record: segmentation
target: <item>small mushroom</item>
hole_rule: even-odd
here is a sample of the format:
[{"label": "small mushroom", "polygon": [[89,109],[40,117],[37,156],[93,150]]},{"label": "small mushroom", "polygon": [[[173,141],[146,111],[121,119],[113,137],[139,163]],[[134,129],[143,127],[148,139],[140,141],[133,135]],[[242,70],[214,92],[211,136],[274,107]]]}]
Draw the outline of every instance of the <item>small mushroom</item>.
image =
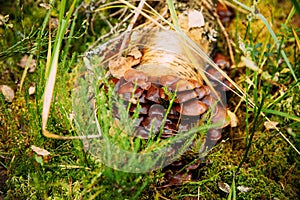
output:
[{"label": "small mushroom", "polygon": [[[137,98],[141,96],[143,94],[143,90],[141,88],[137,87],[136,89],[132,82],[128,82],[120,86],[119,91],[118,89],[118,93],[120,96],[121,94],[123,98],[128,101],[129,100],[133,97],[133,98]],[[134,94],[131,93],[134,92]]]},{"label": "small mushroom", "polygon": [[202,102],[195,99],[194,99],[177,106],[176,107],[177,112],[181,113],[182,115],[193,116],[198,116],[202,114],[207,110],[207,106]]},{"label": "small mushroom", "polygon": [[149,113],[147,114],[151,117],[158,116],[161,118],[163,118],[165,113],[164,107],[162,105],[158,104],[153,104],[149,109]]},{"label": "small mushroom", "polygon": [[170,119],[178,119],[179,117],[179,115],[177,111],[176,110],[176,106],[172,106],[168,114],[167,118]]},{"label": "small mushroom", "polygon": [[222,69],[229,69],[230,67],[230,63],[225,56],[219,53],[217,53],[213,60],[214,60],[215,64],[217,65]]},{"label": "small mushroom", "polygon": [[117,82],[115,85],[115,91],[119,91],[119,90],[121,86],[122,85],[126,83],[126,82],[124,78],[125,77],[121,77]]},{"label": "small mushroom", "polygon": [[148,82],[148,77],[144,72],[136,70],[137,69],[128,69],[124,74],[124,79],[129,82],[133,82],[131,83],[136,84],[139,86],[143,89],[149,89],[151,85],[151,82]]},{"label": "small mushroom", "polygon": [[178,81],[174,83],[169,86],[171,90],[179,92],[187,90],[191,90],[195,88],[196,88],[195,84],[187,80],[183,79],[179,79]]},{"label": "small mushroom", "polygon": [[154,133],[158,133],[162,124],[162,118],[161,118],[158,116],[152,116],[154,117],[149,117],[145,118],[142,122],[142,124],[147,131],[150,131],[152,129]]},{"label": "small mushroom", "polygon": [[143,127],[139,126],[141,127],[138,127],[136,131],[135,136],[143,139],[148,139],[149,137],[149,131],[148,131]]},{"label": "small mushroom", "polygon": [[143,72],[142,71],[138,71],[135,69],[131,69],[133,68],[129,69],[124,73],[124,79],[129,82],[132,82],[138,80],[142,80],[147,81],[148,79],[147,75]]},{"label": "small mushroom", "polygon": [[145,98],[156,103],[160,103],[159,98],[160,98],[159,95],[159,88],[156,86],[152,84],[150,88],[147,91]]},{"label": "small mushroom", "polygon": [[148,103],[148,100],[146,99],[146,95],[144,92],[139,98],[139,100],[138,98],[139,103],[144,103],[142,104],[147,103]]},{"label": "small mushroom", "polygon": [[223,107],[219,105],[218,105],[213,108],[213,113],[212,122],[215,123],[220,124],[220,127],[218,128],[223,128],[227,126],[230,122],[229,118],[228,120],[227,112],[226,108]]},{"label": "small mushroom", "polygon": [[209,107],[214,106],[212,105],[216,105],[217,102],[216,101],[211,95],[207,95],[209,96],[204,97],[201,101]]},{"label": "small mushroom", "polygon": [[171,75],[165,75],[161,77],[160,80],[160,84],[163,86],[169,86],[173,84],[174,84],[174,83],[179,81],[179,78],[175,76]]},{"label": "small mushroom", "polygon": [[[150,108],[149,104],[140,104],[140,107],[139,114],[148,114],[149,106]],[[130,110],[130,112],[134,112],[137,108],[137,106],[135,105],[131,105]]]},{"label": "small mushroom", "polygon": [[189,90],[181,92],[178,93],[176,98],[175,101],[177,103],[182,103],[188,101],[197,97],[198,95],[196,91],[192,90]]},{"label": "small mushroom", "polygon": [[234,15],[234,14],[226,5],[221,3],[222,2],[218,2],[216,9],[218,15],[220,19],[223,24],[228,23]]},{"label": "small mushroom", "polygon": [[221,132],[223,132],[219,129],[210,129],[209,131],[208,129],[207,138],[211,141],[219,141],[217,140],[221,139],[222,135]]},{"label": "small mushroom", "polygon": [[220,80],[224,80],[224,76],[216,69],[212,67],[208,67],[210,68],[206,69],[206,71],[208,74],[208,78],[212,79],[213,80],[217,80],[215,79]]},{"label": "small mushroom", "polygon": [[197,80],[189,79],[188,81],[195,85],[196,88],[198,88],[204,85],[198,81]]},{"label": "small mushroom", "polygon": [[210,90],[208,86],[203,85],[202,87],[198,88],[196,88],[194,89],[197,94],[197,99],[201,99],[207,95],[210,94]]},{"label": "small mushroom", "polygon": [[143,116],[139,116],[139,117],[135,119],[134,124],[135,127],[139,127],[141,123],[144,119],[144,117]]}]

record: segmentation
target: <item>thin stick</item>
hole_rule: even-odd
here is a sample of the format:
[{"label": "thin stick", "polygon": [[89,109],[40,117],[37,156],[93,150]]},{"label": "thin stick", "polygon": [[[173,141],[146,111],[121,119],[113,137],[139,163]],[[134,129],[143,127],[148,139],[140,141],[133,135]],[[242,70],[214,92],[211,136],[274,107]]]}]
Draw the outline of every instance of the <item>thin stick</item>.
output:
[{"label": "thin stick", "polygon": [[217,20],[219,26],[225,37],[229,51],[231,61],[234,66],[235,64],[235,62],[232,48],[230,39],[228,34],[219,17],[217,14],[216,15],[215,13],[213,14],[218,16],[215,16]]},{"label": "thin stick", "polygon": [[145,0],[141,0],[137,8],[133,9],[135,10],[135,14],[130,23],[127,29],[123,40],[120,48],[120,53],[125,47],[126,43],[131,35],[131,30],[132,32],[133,27],[137,20],[145,3]]}]

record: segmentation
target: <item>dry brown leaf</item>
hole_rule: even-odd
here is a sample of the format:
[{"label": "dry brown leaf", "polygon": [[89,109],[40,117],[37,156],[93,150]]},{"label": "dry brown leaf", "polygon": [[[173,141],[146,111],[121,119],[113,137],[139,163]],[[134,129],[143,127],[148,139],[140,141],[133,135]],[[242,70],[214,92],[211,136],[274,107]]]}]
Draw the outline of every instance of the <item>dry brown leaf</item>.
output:
[{"label": "dry brown leaf", "polygon": [[190,10],[188,13],[188,29],[195,28],[199,28],[203,26],[204,26],[205,23],[203,15],[201,11],[194,10]]},{"label": "dry brown leaf", "polygon": [[241,67],[245,66],[254,71],[256,71],[260,73],[262,73],[262,70],[258,67],[256,63],[249,58],[244,56],[241,56],[241,61],[243,62],[239,63],[239,65],[237,66]]},{"label": "dry brown leaf", "polygon": [[235,113],[234,113],[229,110],[227,110],[227,113],[230,118],[230,126],[233,127],[237,127],[238,121],[238,119]]},{"label": "dry brown leaf", "polygon": [[280,122],[272,121],[267,121],[263,123],[265,124],[264,125],[267,130],[275,129],[276,127],[279,123]]},{"label": "dry brown leaf", "polygon": [[0,94],[1,92],[4,96],[6,101],[11,102],[13,101],[15,95],[14,90],[10,87],[6,85],[0,85]]},{"label": "dry brown leaf", "polygon": [[229,193],[230,191],[230,187],[227,183],[223,182],[218,182],[218,185],[219,189],[220,189],[224,192]]},{"label": "dry brown leaf", "polygon": [[131,68],[131,67],[140,63],[140,59],[135,59],[134,57],[130,56],[126,57],[121,57],[114,60],[111,60],[109,63],[109,69],[111,74],[116,78],[122,78],[120,77],[124,76],[125,71],[126,71]]},{"label": "dry brown leaf", "polygon": [[42,156],[46,156],[51,155],[49,154],[51,153],[46,150],[36,146],[32,145],[31,148],[36,154]]},{"label": "dry brown leaf", "polygon": [[36,89],[35,85],[31,85],[33,86],[30,86],[28,90],[29,94],[30,95],[31,95],[35,94],[36,90]]},{"label": "dry brown leaf", "polygon": [[237,189],[241,192],[249,192],[252,188],[244,186],[238,186]]},{"label": "dry brown leaf", "polygon": [[131,49],[129,53],[127,54],[130,56],[134,57],[134,59],[140,59],[142,57],[142,53],[141,52],[138,48],[139,47],[134,47],[136,48]]},{"label": "dry brown leaf", "polygon": [[[23,69],[25,68],[29,58],[29,57],[27,54],[23,56],[18,64],[18,66],[22,67]],[[28,72],[32,73],[33,72],[35,71],[36,65],[36,61],[35,59],[31,59],[30,63],[29,64]]]}]

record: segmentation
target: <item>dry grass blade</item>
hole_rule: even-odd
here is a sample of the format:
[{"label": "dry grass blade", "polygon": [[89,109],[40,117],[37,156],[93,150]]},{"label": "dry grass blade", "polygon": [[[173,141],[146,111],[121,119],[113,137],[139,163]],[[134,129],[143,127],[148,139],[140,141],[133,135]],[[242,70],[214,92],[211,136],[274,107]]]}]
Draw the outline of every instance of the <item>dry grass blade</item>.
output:
[{"label": "dry grass blade", "polygon": [[292,28],[292,32],[294,36],[299,52],[300,50],[300,42],[296,32],[294,28]]},{"label": "dry grass blade", "polygon": [[[60,52],[60,50],[63,38],[69,22],[71,15],[73,12],[75,6],[76,0],[75,0],[71,6],[66,18],[67,19],[61,19],[61,23],[59,25],[54,47],[53,55],[51,55],[51,40],[49,40],[47,62],[48,65],[49,63],[49,73],[45,88],[43,99],[42,121],[42,127],[43,135],[46,137],[54,139],[62,139],[66,140],[71,139],[83,139],[88,137],[78,136],[61,136],[56,134],[50,133],[47,129],[46,131],[47,125],[47,123],[49,115],[54,89],[55,82],[58,65],[58,60]],[[46,70],[46,76],[48,73],[48,66]],[[65,5],[65,1],[63,1],[61,5]],[[88,136],[93,138],[95,137],[93,136]]]}]

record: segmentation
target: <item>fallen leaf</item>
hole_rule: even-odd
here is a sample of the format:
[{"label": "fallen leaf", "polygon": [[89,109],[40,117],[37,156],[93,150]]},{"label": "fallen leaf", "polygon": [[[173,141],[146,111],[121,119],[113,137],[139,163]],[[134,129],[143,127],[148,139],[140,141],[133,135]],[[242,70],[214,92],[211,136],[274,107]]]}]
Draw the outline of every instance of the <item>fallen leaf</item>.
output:
[{"label": "fallen leaf", "polygon": [[244,56],[241,56],[241,62],[242,60],[241,66],[245,66],[254,71],[256,71],[260,73],[263,71],[259,68],[258,67],[256,63],[249,58]]},{"label": "fallen leaf", "polygon": [[267,130],[275,129],[276,127],[279,123],[280,122],[272,121],[267,121],[263,123],[265,124],[264,125]]},{"label": "fallen leaf", "polygon": [[238,119],[235,113],[234,113],[229,110],[227,110],[227,113],[230,118],[230,126],[233,127],[237,127],[238,121]]},{"label": "fallen leaf", "polygon": [[[28,61],[29,57],[27,54],[23,56],[18,64],[18,66],[22,67],[24,70],[26,67],[26,65]],[[35,59],[31,59],[30,63],[29,64],[28,72],[32,73],[33,72],[35,71],[36,65],[36,61]]]},{"label": "fallen leaf", "polygon": [[51,9],[51,5],[46,3],[40,3],[39,6],[46,9],[46,10],[50,10]]},{"label": "fallen leaf", "polygon": [[126,71],[131,68],[131,67],[140,63],[140,60],[135,58],[131,56],[127,56],[129,57],[120,57],[116,59],[110,61],[109,64],[109,69],[111,74],[116,78],[122,78],[120,77],[124,76],[125,71]]},{"label": "fallen leaf", "polygon": [[15,94],[14,95],[14,90],[10,87],[6,85],[0,85],[0,94],[1,92],[4,96],[6,101],[11,102],[13,101]]},{"label": "fallen leaf", "polygon": [[229,193],[230,191],[230,187],[227,183],[223,182],[218,182],[218,185],[219,189],[220,189],[224,192]]},{"label": "fallen leaf", "polygon": [[188,13],[188,29],[195,28],[199,28],[203,26],[204,26],[205,23],[203,15],[201,11],[194,10],[190,10]]},{"label": "fallen leaf", "polygon": [[9,15],[6,15],[4,16],[0,14],[0,26],[4,25],[5,23],[6,25],[6,21],[7,23],[9,19]]},{"label": "fallen leaf", "polygon": [[32,145],[31,148],[36,154],[42,156],[46,156],[51,155],[49,154],[51,153],[46,150],[36,146]]},{"label": "fallen leaf", "polygon": [[134,57],[134,59],[140,59],[142,57],[142,53],[141,52],[138,48],[139,47],[134,47],[136,48],[131,49],[129,53],[127,54],[130,56]]},{"label": "fallen leaf", "polygon": [[290,72],[290,69],[289,68],[285,68],[281,70],[280,73],[285,73],[283,74]]},{"label": "fallen leaf", "polygon": [[29,94],[30,95],[31,95],[35,94],[36,90],[36,89],[35,85],[31,85],[33,86],[30,86],[28,90]]},{"label": "fallen leaf", "polygon": [[241,192],[249,192],[252,188],[244,186],[238,186],[237,189]]}]

